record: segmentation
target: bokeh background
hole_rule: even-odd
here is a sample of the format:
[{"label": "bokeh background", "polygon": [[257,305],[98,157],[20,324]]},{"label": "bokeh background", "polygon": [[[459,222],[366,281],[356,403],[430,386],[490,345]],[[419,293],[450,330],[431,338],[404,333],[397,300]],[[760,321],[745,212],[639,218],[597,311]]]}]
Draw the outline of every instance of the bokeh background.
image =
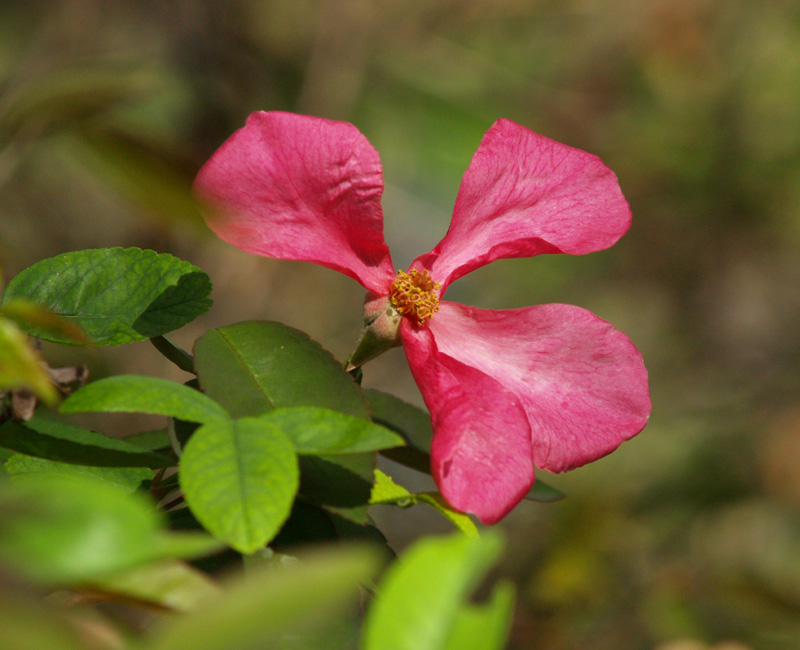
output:
[{"label": "bokeh background", "polygon": [[[598,154],[617,174],[635,215],[632,229],[616,247],[584,257],[553,256],[497,262],[457,282],[447,297],[487,309],[564,301],[588,308],[626,332],[643,352],[651,377],[654,411],[646,431],[601,461],[565,475],[544,477],[569,495],[557,504],[524,503],[503,522],[509,547],[498,573],[517,582],[519,595],[511,649],[590,650],[733,648],[788,650],[800,647],[800,26],[800,5],[793,0],[283,0],[2,0],[0,7],[0,268],[6,279],[38,260],[62,252],[100,246],[140,246],[173,253],[202,267],[215,284],[212,312],[172,337],[187,349],[205,329],[247,319],[276,319],[304,330],[343,359],[359,334],[362,291],[352,280],[312,265],[257,259],[216,240],[204,226],[189,193],[198,166],[255,110],[287,110],[354,122],[378,149],[384,163],[386,235],[399,268],[432,247],[445,233],[459,181],[485,130],[499,117],[509,117],[549,137]],[[122,370],[186,379],[144,343],[117,349],[46,348],[52,363],[87,363],[94,378]],[[399,350],[365,367],[365,383],[422,404]],[[398,549],[417,536],[448,528],[421,506],[409,512],[374,512]],[[396,474],[411,487],[427,486],[423,477]]]}]

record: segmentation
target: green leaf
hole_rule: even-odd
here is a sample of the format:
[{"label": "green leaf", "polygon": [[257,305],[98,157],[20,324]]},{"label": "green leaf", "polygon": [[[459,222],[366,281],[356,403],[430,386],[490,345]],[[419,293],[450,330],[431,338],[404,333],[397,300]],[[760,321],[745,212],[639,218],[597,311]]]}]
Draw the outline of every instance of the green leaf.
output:
[{"label": "green leaf", "polygon": [[469,516],[452,508],[438,492],[412,493],[405,488],[397,484],[387,475],[376,469],[375,474],[375,482],[370,499],[370,504],[376,505],[381,504],[394,504],[405,507],[419,503],[424,503],[433,507],[449,520],[467,537],[479,537],[477,528]]},{"label": "green leaf", "polygon": [[142,484],[150,482],[154,475],[154,471],[140,467],[99,467],[64,463],[21,454],[14,454],[3,464],[8,475],[33,474],[41,474],[65,476],[90,476],[115,485],[129,492],[142,488]]},{"label": "green leaf", "polygon": [[[209,309],[211,285],[207,275],[191,264],[169,255],[136,248],[108,248],[71,252],[41,261],[26,269],[11,280],[0,304],[5,305],[12,299],[23,298],[32,301],[81,328],[95,345],[118,345],[157,336],[181,327]],[[29,334],[58,343],[73,343],[69,337],[32,324],[25,327]]]},{"label": "green leaf", "polygon": [[152,451],[165,450],[170,449],[171,445],[167,429],[158,429],[131,434],[121,439],[126,443],[138,448]]},{"label": "green leaf", "polygon": [[464,601],[499,555],[502,547],[500,538],[493,533],[480,538],[456,536],[423,539],[412,546],[388,571],[379,589],[379,595],[368,612],[364,633],[363,650],[448,650],[457,647],[450,642],[451,638],[464,639],[467,632],[455,630],[458,625],[467,625],[473,633],[474,622],[480,615],[493,631],[484,638],[482,634],[470,639],[465,647],[470,650],[486,650],[498,648],[496,630],[507,625],[511,604],[507,591],[494,594],[489,605],[478,615],[474,606],[468,605],[464,614]]},{"label": "green leaf", "polygon": [[195,369],[204,392],[221,404],[235,417],[259,415],[280,407],[299,406],[318,406],[365,419],[369,417],[361,390],[332,355],[302,332],[275,322],[248,321],[206,332],[196,343],[194,350]]},{"label": "green leaf", "polygon": [[433,434],[430,417],[428,413],[389,394],[373,389],[367,389],[363,392],[368,401],[373,421],[401,434],[408,446],[383,451],[382,455],[404,465],[425,473],[430,473],[430,451]]},{"label": "green leaf", "polygon": [[89,581],[97,577],[159,559],[174,557],[193,557],[219,549],[219,542],[202,533],[166,533],[161,527],[164,520],[151,501],[142,495],[128,493],[113,485],[89,477],[22,474],[0,482],[0,559],[27,576],[51,583],[66,584]]},{"label": "green leaf", "polygon": [[[277,408],[305,406],[321,407],[368,420],[368,413],[361,389],[328,352],[302,332],[275,322],[250,321],[209,331],[198,340],[194,349],[195,366],[202,389],[235,416],[261,415]],[[366,506],[372,481],[375,454],[363,453],[320,457],[304,456],[301,460],[301,497],[358,523],[367,523]]]},{"label": "green leaf", "polygon": [[325,648],[344,647],[329,637],[319,644],[309,645],[320,633],[332,628],[356,605],[359,595],[359,585],[369,579],[377,569],[378,561],[373,551],[359,547],[344,547],[322,551],[306,556],[289,566],[269,567],[254,570],[243,579],[232,584],[217,598],[213,598],[190,614],[179,618],[165,619],[159,625],[153,626],[145,650],[174,650],[179,647],[195,650],[253,650],[277,650],[281,648]]},{"label": "green leaf", "polygon": [[373,451],[405,444],[402,438],[385,428],[368,421],[327,409],[315,407],[295,407],[291,408],[279,408],[261,416],[261,420],[269,422],[282,430],[292,441],[298,454],[310,455],[333,454],[348,454]]},{"label": "green leaf", "polygon": [[190,509],[207,530],[242,553],[252,553],[269,542],[289,515],[299,482],[297,458],[291,441],[275,426],[256,418],[242,418],[232,422],[221,421],[205,425],[197,429],[186,445],[179,466],[180,482]]},{"label": "green leaf", "polygon": [[8,390],[25,389],[30,391],[51,405],[58,401],[58,393],[49,376],[42,366],[40,357],[30,345],[28,337],[19,330],[14,323],[0,316],[0,392]]},{"label": "green leaf", "polygon": [[200,392],[179,383],[159,378],[134,375],[118,375],[93,382],[81,388],[63,402],[59,410],[63,413],[98,412],[130,412],[156,414],[193,422],[204,423],[226,421],[230,418],[221,406]]},{"label": "green leaf", "polygon": [[149,339],[152,345],[166,358],[176,365],[180,369],[190,373],[194,373],[194,366],[192,356],[172,343],[163,336],[158,336]]},{"label": "green leaf", "polygon": [[92,580],[91,586],[107,593],[118,594],[144,602],[182,612],[189,612],[203,601],[219,594],[219,588],[206,575],[189,565],[175,560],[161,560]]},{"label": "green leaf", "polygon": [[371,493],[370,504],[374,505],[383,504],[395,504],[403,506],[412,504],[414,495],[406,488],[394,482],[392,478],[380,470],[375,469],[375,482]]},{"label": "green leaf", "polygon": [[505,582],[498,584],[487,601],[480,605],[464,605],[458,612],[444,650],[501,650],[506,647],[506,641],[511,627],[515,592],[512,584]]},{"label": "green leaf", "polygon": [[447,502],[442,495],[436,492],[415,493],[416,500],[421,503],[427,503],[436,509],[460,530],[466,537],[479,537],[478,529],[468,515],[453,508]]},{"label": "green leaf", "polygon": [[67,339],[76,344],[88,344],[89,341],[82,329],[73,323],[34,303],[24,298],[17,298],[5,302],[0,310],[3,315],[24,327],[50,332],[57,336]]},{"label": "green leaf", "polygon": [[0,426],[0,446],[28,455],[68,463],[83,465],[114,467],[165,467],[174,465],[175,461],[168,456],[143,450],[122,440],[116,439],[76,426],[39,417],[35,417],[25,423],[9,421]]}]

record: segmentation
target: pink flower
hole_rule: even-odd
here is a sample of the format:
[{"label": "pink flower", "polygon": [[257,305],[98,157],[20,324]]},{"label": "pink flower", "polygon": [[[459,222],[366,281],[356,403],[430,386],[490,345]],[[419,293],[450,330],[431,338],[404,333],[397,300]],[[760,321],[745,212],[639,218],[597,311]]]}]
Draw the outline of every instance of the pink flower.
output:
[{"label": "pink flower", "polygon": [[408,272],[396,274],[383,236],[382,169],[378,153],[352,124],[277,112],[251,114],[245,127],[234,133],[202,168],[194,184],[210,227],[224,240],[246,251],[270,257],[314,262],[351,276],[368,290],[364,316],[371,325],[364,336],[388,344],[400,343],[433,420],[432,473],[443,496],[458,510],[473,513],[485,523],[496,523],[523,498],[533,484],[535,467],[558,473],[600,458],[643,429],[651,410],[647,377],[641,355],[626,336],[590,312],[572,305],[552,304],[496,312],[442,300],[451,282],[493,260],[551,253],[583,254],[608,248],[627,231],[632,216],[613,173],[595,156],[552,141],[508,120],[498,120],[485,135],[462,180],[449,230],[434,250],[415,259]]}]

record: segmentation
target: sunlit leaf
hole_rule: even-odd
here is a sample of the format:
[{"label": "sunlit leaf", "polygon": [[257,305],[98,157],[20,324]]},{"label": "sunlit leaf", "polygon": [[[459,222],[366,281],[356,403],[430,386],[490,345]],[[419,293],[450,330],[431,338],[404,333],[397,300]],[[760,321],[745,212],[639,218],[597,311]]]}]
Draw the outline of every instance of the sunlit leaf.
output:
[{"label": "sunlit leaf", "polygon": [[282,430],[292,441],[298,454],[310,455],[331,454],[349,454],[373,451],[405,444],[401,437],[385,428],[368,421],[327,409],[312,407],[277,408],[259,418],[265,421],[270,422]]},{"label": "sunlit leaf", "polygon": [[298,462],[292,443],[278,428],[257,418],[242,418],[235,421],[220,421],[205,425],[196,430],[185,447],[179,466],[180,482],[187,502],[193,513],[206,529],[242,553],[251,553],[268,543],[272,539],[288,516],[298,487]]},{"label": "sunlit leaf", "polygon": [[0,316],[0,392],[15,389],[26,389],[51,404],[57,401],[58,393],[42,364],[39,356],[30,345],[28,337],[20,331],[14,323]]},{"label": "sunlit leaf", "polygon": [[87,476],[96,478],[119,487],[129,492],[140,489],[144,483],[151,481],[155,473],[151,470],[143,467],[117,467],[109,466],[101,467],[66,463],[20,454],[14,454],[3,464],[8,475],[33,474],[55,475],[68,477],[75,476]]},{"label": "sunlit leaf", "polygon": [[[212,305],[208,295],[212,287],[207,275],[191,264],[168,254],[134,248],[107,248],[71,252],[41,261],[26,269],[10,281],[0,305],[19,298],[34,302],[82,329],[95,345],[116,345],[158,336],[183,326],[207,310]],[[33,324],[27,324],[24,329],[30,334],[53,342],[72,343],[73,339]]]},{"label": "sunlit leaf", "polygon": [[394,482],[392,478],[383,472],[375,469],[375,482],[371,494],[370,503],[374,505],[381,504],[392,504],[409,505],[412,501],[413,494],[404,487]]},{"label": "sunlit leaf", "polygon": [[501,650],[505,648],[512,622],[515,590],[511,583],[504,582],[497,585],[487,601],[478,605],[464,604],[457,613],[449,636],[443,650]]},{"label": "sunlit leaf", "polygon": [[479,534],[476,526],[468,515],[455,509],[446,501],[442,495],[437,492],[415,493],[416,500],[421,503],[426,503],[432,506],[459,529],[466,537],[477,537]]},{"label": "sunlit leaf", "polygon": [[379,470],[375,470],[375,480],[370,499],[371,505],[388,504],[396,504],[404,507],[419,503],[424,503],[433,507],[449,520],[467,537],[479,537],[477,528],[469,516],[452,508],[441,495],[435,492],[412,493],[402,486],[398,485],[387,475]]},{"label": "sunlit leaf", "polygon": [[[507,630],[512,602],[507,587],[493,597],[478,615],[476,606],[463,604],[490,566],[497,560],[503,544],[495,533],[479,538],[456,536],[422,539],[409,548],[388,571],[378,590],[378,595],[368,612],[364,633],[363,650],[450,650],[456,648],[451,639],[467,639],[467,650],[494,650],[501,647]],[[489,634],[470,637],[478,620],[489,627]],[[468,630],[455,629],[467,625]]]},{"label": "sunlit leaf", "polygon": [[159,378],[134,375],[118,375],[99,380],[86,385],[74,393],[61,404],[60,409],[61,413],[102,412],[132,412],[162,415],[177,418],[191,422],[206,423],[229,420],[228,415],[217,403],[198,391],[179,383]]}]

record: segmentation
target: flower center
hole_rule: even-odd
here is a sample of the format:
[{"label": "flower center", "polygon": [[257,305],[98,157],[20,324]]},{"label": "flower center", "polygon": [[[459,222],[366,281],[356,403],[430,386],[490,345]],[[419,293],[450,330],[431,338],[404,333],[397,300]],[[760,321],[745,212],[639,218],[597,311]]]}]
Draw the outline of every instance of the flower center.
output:
[{"label": "flower center", "polygon": [[439,299],[435,292],[439,290],[440,284],[431,279],[427,270],[420,271],[413,269],[407,273],[399,270],[391,288],[389,296],[391,303],[400,314],[415,317],[420,326],[439,309]]}]

